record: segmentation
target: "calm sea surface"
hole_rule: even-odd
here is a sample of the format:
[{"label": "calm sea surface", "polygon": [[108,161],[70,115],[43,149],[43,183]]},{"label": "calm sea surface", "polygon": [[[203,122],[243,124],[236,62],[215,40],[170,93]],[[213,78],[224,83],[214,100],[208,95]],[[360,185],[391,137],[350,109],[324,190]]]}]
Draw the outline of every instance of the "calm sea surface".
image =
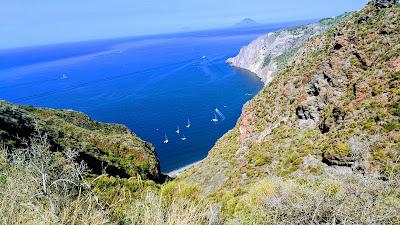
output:
[{"label": "calm sea surface", "polygon": [[[262,87],[262,83],[255,75],[242,70],[232,68],[225,64],[225,59],[237,55],[241,47],[260,35],[293,24],[281,24],[249,29],[229,29],[177,34],[106,40],[15,49],[0,50],[0,98],[18,104],[28,104],[34,106],[76,110],[84,112],[99,121],[125,124],[143,139],[152,143],[156,148],[162,171],[169,172],[204,158],[219,137],[234,127],[244,103],[253,97]],[[214,113],[217,107],[223,116]],[[186,127],[189,118],[191,123],[190,129]],[[165,135],[170,142],[164,145]],[[219,122],[211,122],[216,115]],[[175,133],[178,125],[180,129],[180,134]]]}]

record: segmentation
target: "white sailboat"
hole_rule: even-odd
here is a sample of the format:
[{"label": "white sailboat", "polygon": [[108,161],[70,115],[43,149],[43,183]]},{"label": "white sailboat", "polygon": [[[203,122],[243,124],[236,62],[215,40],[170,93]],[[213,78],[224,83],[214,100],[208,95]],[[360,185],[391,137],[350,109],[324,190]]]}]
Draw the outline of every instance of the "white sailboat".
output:
[{"label": "white sailboat", "polygon": [[165,137],[164,144],[167,144],[169,141],[166,134],[165,133]]},{"label": "white sailboat", "polygon": [[190,121],[189,118],[186,126],[186,128],[190,128],[191,124],[190,125]]},{"label": "white sailboat", "polygon": [[176,133],[179,134],[180,134],[180,130],[178,125],[177,128]]},{"label": "white sailboat", "polygon": [[181,140],[184,141],[187,139],[183,133],[183,137],[181,137]]},{"label": "white sailboat", "polygon": [[214,111],[214,118],[210,121],[214,122],[218,122],[218,119],[216,114]]}]

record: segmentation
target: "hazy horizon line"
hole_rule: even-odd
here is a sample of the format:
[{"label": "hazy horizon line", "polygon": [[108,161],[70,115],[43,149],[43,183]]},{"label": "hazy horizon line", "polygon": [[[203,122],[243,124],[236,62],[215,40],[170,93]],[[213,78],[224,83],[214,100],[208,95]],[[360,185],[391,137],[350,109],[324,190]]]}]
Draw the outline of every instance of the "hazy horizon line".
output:
[{"label": "hazy horizon line", "polygon": [[[315,18],[313,19],[303,19],[286,21],[274,22],[260,23],[256,26],[242,27],[235,27],[235,24],[230,26],[210,28],[199,29],[193,30],[179,31],[175,31],[160,33],[149,33],[134,35],[129,35],[116,37],[104,38],[98,38],[79,40],[75,41],[57,42],[42,44],[29,45],[25,45],[10,47],[6,47],[4,48],[0,47],[0,50],[13,50],[30,48],[45,47],[56,45],[65,45],[92,42],[108,41],[121,39],[140,38],[147,38],[164,36],[182,34],[187,34],[201,32],[222,30],[229,29],[242,30],[254,28],[267,26],[272,25],[278,25],[288,23],[300,23],[294,26],[299,26],[314,23],[319,21],[325,18]],[[303,22],[305,24],[299,24]],[[246,17],[245,19],[250,17]],[[329,18],[331,17],[326,17]]]}]

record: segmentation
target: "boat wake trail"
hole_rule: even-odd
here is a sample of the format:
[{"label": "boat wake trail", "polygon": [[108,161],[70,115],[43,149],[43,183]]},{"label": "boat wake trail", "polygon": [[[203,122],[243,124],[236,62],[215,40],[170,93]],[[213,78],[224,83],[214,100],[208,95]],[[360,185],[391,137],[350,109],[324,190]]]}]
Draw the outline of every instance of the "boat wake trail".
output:
[{"label": "boat wake trail", "polygon": [[218,115],[219,117],[220,115],[221,121],[223,121],[225,120],[225,117],[222,113],[217,107],[215,110],[215,111]]}]

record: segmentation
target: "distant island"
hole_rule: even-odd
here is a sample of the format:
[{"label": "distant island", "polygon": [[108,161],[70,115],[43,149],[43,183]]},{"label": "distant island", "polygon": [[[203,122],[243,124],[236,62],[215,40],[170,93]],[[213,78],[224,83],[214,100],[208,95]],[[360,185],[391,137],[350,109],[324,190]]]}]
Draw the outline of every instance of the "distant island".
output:
[{"label": "distant island", "polygon": [[247,27],[251,27],[260,26],[261,24],[257,22],[252,19],[248,18],[246,18],[244,19],[238,23],[237,23],[233,26],[239,28]]}]

